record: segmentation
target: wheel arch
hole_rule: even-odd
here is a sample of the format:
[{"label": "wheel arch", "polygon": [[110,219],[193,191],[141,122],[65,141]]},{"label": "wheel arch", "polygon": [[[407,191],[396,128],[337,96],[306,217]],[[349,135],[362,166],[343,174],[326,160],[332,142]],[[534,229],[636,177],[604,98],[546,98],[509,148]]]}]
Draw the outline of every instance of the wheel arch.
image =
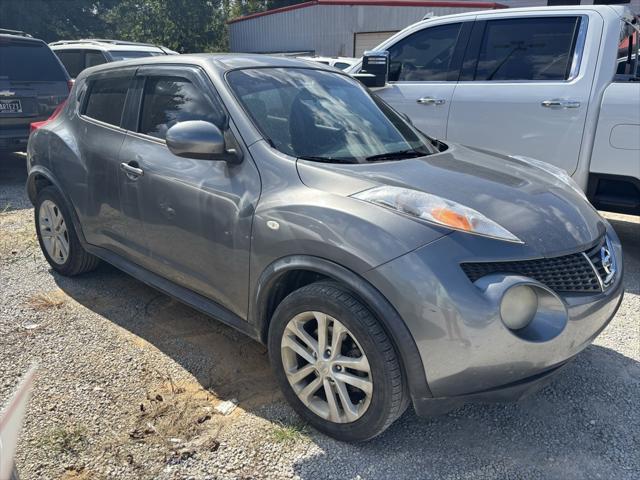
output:
[{"label": "wheel arch", "polygon": [[322,279],[336,281],[358,297],[370,310],[378,320],[391,340],[400,357],[403,371],[412,399],[432,397],[427,381],[425,372],[417,346],[408,328],[396,310],[382,294],[366,280],[352,271],[329,260],[318,257],[302,255],[296,255],[278,259],[266,267],[258,279],[250,308],[250,321],[255,325],[262,342],[266,343],[272,314],[280,301],[293,291],[305,285]]},{"label": "wheel arch", "polygon": [[34,165],[29,171],[26,186],[27,195],[32,204],[35,206],[38,193],[44,188],[51,186],[57,190],[65,201],[67,208],[71,215],[74,228],[83,247],[86,243],[78,217],[72,202],[52,173],[45,167],[41,165]]}]

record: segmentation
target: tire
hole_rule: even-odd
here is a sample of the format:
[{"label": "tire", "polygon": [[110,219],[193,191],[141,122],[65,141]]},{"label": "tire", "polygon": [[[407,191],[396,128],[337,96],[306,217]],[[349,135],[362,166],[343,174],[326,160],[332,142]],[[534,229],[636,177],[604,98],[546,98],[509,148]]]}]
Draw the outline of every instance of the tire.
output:
[{"label": "tire", "polygon": [[[338,440],[352,442],[368,440],[380,434],[403,413],[408,404],[408,395],[399,359],[393,345],[380,324],[367,308],[348,290],[334,282],[317,282],[301,288],[288,295],[277,307],[270,325],[268,343],[271,364],[286,399],[303,419],[320,431]],[[326,342],[319,338],[320,325],[326,325]],[[322,343],[328,347],[320,353]],[[355,379],[360,387],[353,387]],[[316,391],[312,396],[308,391]]]},{"label": "tire", "polygon": [[[64,276],[74,276],[94,270],[99,265],[99,259],[85,251],[78,238],[65,200],[55,187],[49,186],[37,193],[34,216],[38,240],[41,249],[47,261],[54,270]],[[54,224],[61,220],[58,232]],[[52,236],[57,236],[52,248]],[[60,245],[66,242],[66,249]]]}]

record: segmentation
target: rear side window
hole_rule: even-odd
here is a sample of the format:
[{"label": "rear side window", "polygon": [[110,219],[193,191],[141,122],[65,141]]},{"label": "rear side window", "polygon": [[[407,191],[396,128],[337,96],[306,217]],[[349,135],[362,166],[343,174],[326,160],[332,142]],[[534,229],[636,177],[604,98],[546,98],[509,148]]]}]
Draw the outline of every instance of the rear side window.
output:
[{"label": "rear side window", "polygon": [[401,40],[388,49],[390,56],[390,68],[389,81],[445,81],[448,77],[455,48],[461,28],[461,23],[456,23],[426,28],[411,35]]},{"label": "rear side window", "polygon": [[[638,31],[635,30],[634,25],[624,22],[623,22],[617,54],[617,59],[616,74],[620,76],[634,76],[638,74],[638,54],[640,51]],[[635,21],[639,24],[638,20]]]},{"label": "rear side window", "polygon": [[120,125],[128,88],[132,77],[108,77],[91,81],[83,115],[116,126]]},{"label": "rear side window", "polygon": [[67,81],[66,73],[56,57],[46,44],[40,42],[9,39],[0,37],[0,78],[7,78],[11,81]]},{"label": "rear side window", "polygon": [[148,135],[162,139],[166,137],[167,130],[177,123],[185,121],[200,120],[212,123],[222,128],[225,117],[222,109],[218,106],[214,107],[207,97],[192,83],[187,79],[179,77],[148,77],[145,83],[140,121],[139,132]]},{"label": "rear side window", "polygon": [[103,54],[99,51],[86,51],[85,64],[86,68],[99,65],[107,62]]},{"label": "rear side window", "polygon": [[580,20],[579,17],[541,17],[539,18],[527,18],[492,20],[487,22],[480,49],[475,76],[476,81],[542,80],[565,80],[569,78]]},{"label": "rear side window", "polygon": [[84,53],[80,50],[64,50],[60,51],[57,51],[56,54],[61,61],[65,67],[70,76],[73,78],[77,77],[78,75],[85,67]]}]

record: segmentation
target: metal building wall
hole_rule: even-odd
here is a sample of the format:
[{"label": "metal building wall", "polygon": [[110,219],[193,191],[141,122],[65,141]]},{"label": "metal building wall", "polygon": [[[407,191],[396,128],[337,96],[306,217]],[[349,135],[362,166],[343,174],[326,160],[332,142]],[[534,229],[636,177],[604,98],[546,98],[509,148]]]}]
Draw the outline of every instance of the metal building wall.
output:
[{"label": "metal building wall", "polygon": [[[230,51],[237,52],[269,53],[280,52],[309,52],[323,56],[352,56],[354,49],[354,33],[398,31],[413,23],[422,19],[425,14],[432,13],[439,16],[478,10],[473,8],[413,7],[406,6],[398,7],[357,5],[315,5],[307,7],[257,17],[231,23],[229,27]],[[547,0],[500,0],[501,3],[510,7],[543,6],[547,4]],[[631,0],[630,7],[636,12],[640,13],[640,0]],[[594,0],[582,0],[582,4],[592,4]]]},{"label": "metal building wall", "polygon": [[368,6],[314,5],[305,8],[301,8],[253,18],[229,24],[230,51],[237,52],[267,53],[274,52],[298,52],[309,51],[321,56],[352,56],[354,47],[354,32],[398,31],[423,18],[425,14],[432,12],[436,15],[443,15],[478,10],[471,8],[444,8]]}]

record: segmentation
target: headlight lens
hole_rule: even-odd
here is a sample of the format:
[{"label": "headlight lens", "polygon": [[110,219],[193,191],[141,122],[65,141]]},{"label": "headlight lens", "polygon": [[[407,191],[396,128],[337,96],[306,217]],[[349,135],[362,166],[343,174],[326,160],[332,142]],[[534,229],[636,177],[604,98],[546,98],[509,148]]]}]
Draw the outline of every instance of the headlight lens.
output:
[{"label": "headlight lens", "polygon": [[546,172],[555,177],[560,181],[571,188],[577,193],[586,199],[586,195],[583,191],[568,173],[563,169],[542,161],[532,158],[524,156],[512,156],[510,157],[522,162],[530,164]]},{"label": "headlight lens", "polygon": [[511,242],[522,243],[522,241],[506,229],[477,211],[453,201],[431,194],[406,188],[389,186],[377,187],[352,195],[352,197],[388,208],[417,219],[432,223],[456,230]]}]

